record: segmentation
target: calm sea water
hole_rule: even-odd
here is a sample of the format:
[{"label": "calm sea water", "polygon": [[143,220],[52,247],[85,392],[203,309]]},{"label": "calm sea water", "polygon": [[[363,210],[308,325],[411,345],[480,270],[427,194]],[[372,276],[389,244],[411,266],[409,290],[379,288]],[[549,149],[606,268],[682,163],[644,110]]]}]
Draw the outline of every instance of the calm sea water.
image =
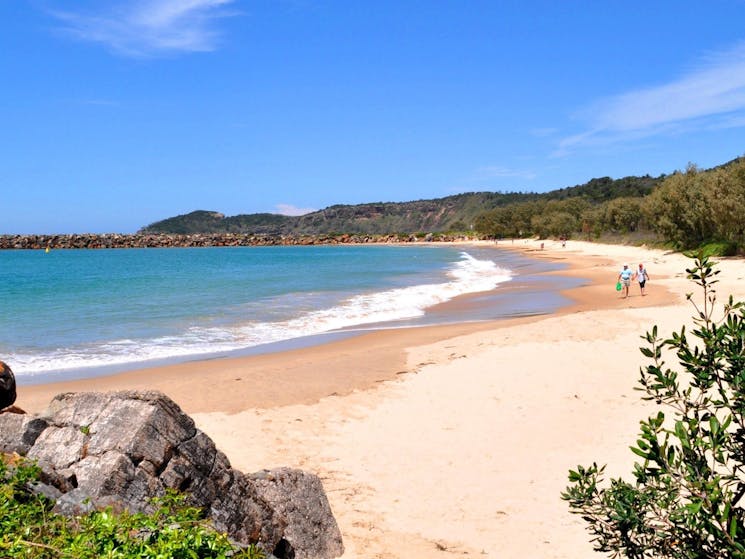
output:
[{"label": "calm sea water", "polygon": [[[88,376],[167,362],[286,347],[293,340],[315,340],[318,335],[368,328],[420,325],[437,322],[477,320],[549,312],[567,302],[557,293],[573,280],[540,275],[556,265],[529,259],[509,251],[441,246],[324,246],[320,247],[252,247],[230,248],[18,251],[0,251],[0,358],[11,365],[20,383]],[[437,311],[436,305],[468,293],[484,293],[485,298],[456,314]]]}]

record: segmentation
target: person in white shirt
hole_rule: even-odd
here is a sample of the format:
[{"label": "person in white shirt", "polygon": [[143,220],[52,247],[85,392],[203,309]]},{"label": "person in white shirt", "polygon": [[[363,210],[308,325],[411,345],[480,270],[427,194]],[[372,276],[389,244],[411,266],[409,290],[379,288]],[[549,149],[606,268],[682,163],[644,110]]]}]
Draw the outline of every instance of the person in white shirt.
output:
[{"label": "person in white shirt", "polygon": [[641,294],[642,296],[646,295],[645,292],[645,288],[646,282],[650,279],[646,269],[641,262],[635,272],[634,277],[638,281],[640,288]]}]

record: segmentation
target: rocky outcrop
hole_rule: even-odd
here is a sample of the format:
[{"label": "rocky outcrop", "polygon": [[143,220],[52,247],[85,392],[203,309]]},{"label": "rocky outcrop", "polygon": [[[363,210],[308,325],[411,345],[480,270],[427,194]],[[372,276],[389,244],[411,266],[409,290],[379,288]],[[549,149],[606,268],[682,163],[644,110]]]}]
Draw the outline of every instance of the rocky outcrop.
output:
[{"label": "rocky outcrop", "polygon": [[344,551],[341,536],[334,526],[329,526],[330,521],[336,523],[318,477],[307,472],[289,468],[278,468],[273,470],[264,470],[250,476],[259,496],[271,505],[286,522],[285,537],[293,546],[304,550],[312,557],[336,557],[342,555]]},{"label": "rocky outcrop", "polygon": [[279,558],[332,558],[344,553],[340,533],[319,479],[310,473],[284,468],[247,475],[232,468],[227,458],[175,403],[159,392],[126,391],[109,393],[71,393],[58,395],[40,417],[0,413],[0,451],[18,453],[37,461],[43,472],[46,494],[56,498],[56,512],[72,515],[107,506],[134,511],[148,511],[151,497],[163,495],[168,487],[186,492],[192,505],[203,508],[216,528],[243,545],[254,543]]},{"label": "rocky outcrop", "polygon": [[[208,247],[308,245],[412,243],[426,239],[416,235],[378,235],[356,234],[322,235],[264,235],[233,233],[165,234],[142,234],[100,234],[42,235],[0,235],[0,249],[78,249]],[[445,234],[429,234],[426,241],[448,242],[474,240],[469,237]]]},{"label": "rocky outcrop", "polygon": [[41,433],[49,425],[46,421],[38,417],[21,414],[2,413],[0,416],[0,451],[8,453],[16,453],[20,455],[25,456],[34,444]]},{"label": "rocky outcrop", "polygon": [[14,375],[10,367],[4,362],[0,361],[0,409],[6,408],[14,404],[16,397],[16,383]]}]

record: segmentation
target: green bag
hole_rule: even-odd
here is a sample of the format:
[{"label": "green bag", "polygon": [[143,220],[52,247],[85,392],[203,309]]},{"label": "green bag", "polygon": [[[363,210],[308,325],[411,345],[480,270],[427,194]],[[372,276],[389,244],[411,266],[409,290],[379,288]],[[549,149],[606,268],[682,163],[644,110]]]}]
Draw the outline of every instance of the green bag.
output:
[{"label": "green bag", "polygon": [[622,287],[622,284],[619,280],[616,285],[616,291],[621,291]]}]

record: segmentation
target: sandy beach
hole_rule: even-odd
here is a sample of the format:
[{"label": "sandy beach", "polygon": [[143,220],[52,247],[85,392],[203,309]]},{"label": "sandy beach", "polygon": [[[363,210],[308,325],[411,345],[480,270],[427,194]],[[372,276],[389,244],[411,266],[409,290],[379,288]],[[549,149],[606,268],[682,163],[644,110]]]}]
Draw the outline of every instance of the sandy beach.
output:
[{"label": "sandy beach", "polygon": [[[656,323],[664,336],[690,322],[691,308],[684,295],[695,288],[684,276],[690,260],[679,254],[643,248],[569,241],[564,248],[559,242],[515,241],[504,246],[538,257],[566,261],[570,274],[590,281],[567,294],[575,303],[551,315],[486,323],[378,331],[309,348],[256,356],[193,362],[93,379],[35,386],[19,386],[18,406],[30,412],[41,412],[54,394],[68,391],[143,388],[162,390],[176,401],[229,457],[234,467],[246,471],[282,466],[300,467],[320,475],[344,538],[345,558],[525,557],[578,559],[596,557],[581,519],[573,518],[559,495],[567,483],[567,469],[595,461],[608,464],[608,475],[629,477],[634,455],[627,449],[635,440],[639,421],[652,411],[634,389],[644,359],[638,350],[642,335]],[[721,301],[731,294],[745,299],[745,260],[721,259],[718,292]],[[645,298],[633,282],[629,299],[622,299],[614,288],[620,265],[626,261],[634,269],[642,261],[651,275]]]}]

